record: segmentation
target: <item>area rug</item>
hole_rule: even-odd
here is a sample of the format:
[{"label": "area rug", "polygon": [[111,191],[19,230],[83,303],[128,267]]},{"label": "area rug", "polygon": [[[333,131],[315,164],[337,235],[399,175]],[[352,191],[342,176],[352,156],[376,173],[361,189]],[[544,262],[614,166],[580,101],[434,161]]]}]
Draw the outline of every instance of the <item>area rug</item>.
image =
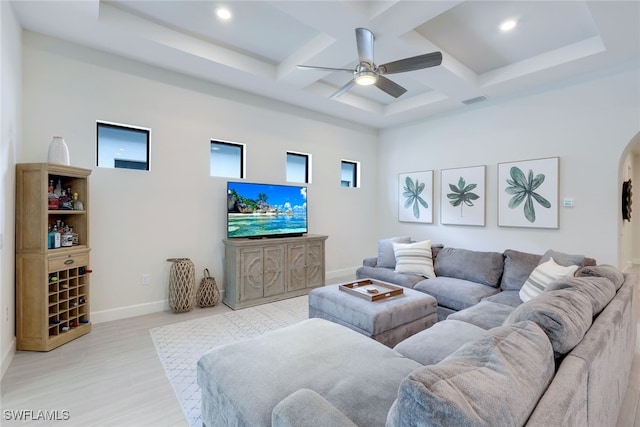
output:
[{"label": "area rug", "polygon": [[150,334],[161,362],[187,420],[192,427],[202,426],[200,410],[201,392],[196,380],[196,365],[200,356],[214,347],[251,337],[296,323],[308,318],[308,296],[303,296],[239,310],[150,329]]}]

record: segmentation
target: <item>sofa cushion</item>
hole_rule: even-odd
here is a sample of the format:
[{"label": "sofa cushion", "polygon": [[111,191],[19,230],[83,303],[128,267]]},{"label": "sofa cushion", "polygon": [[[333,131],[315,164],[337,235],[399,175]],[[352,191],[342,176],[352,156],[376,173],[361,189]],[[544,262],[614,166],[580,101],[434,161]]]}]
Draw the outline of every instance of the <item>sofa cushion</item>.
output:
[{"label": "sofa cushion", "polygon": [[520,290],[531,273],[538,265],[542,255],[533,254],[509,249],[504,252],[504,270],[500,286],[502,290]]},{"label": "sofa cushion", "polygon": [[484,300],[475,305],[447,316],[447,319],[463,321],[474,325],[486,330],[502,325],[505,320],[514,309],[514,307],[485,300]]},{"label": "sofa cushion", "polygon": [[518,290],[503,290],[503,291],[491,296],[484,298],[483,301],[488,301],[508,305],[512,307],[516,307],[523,303],[523,302],[520,298]]},{"label": "sofa cushion", "polygon": [[375,267],[377,266],[378,258],[376,257],[367,257],[369,258],[364,258],[363,261],[362,265],[365,266],[371,267]]},{"label": "sofa cushion", "polygon": [[425,241],[412,243],[392,243],[393,245],[396,260],[395,273],[413,274],[431,278],[435,277],[435,275],[432,258],[431,241],[426,239]]},{"label": "sofa cushion", "polygon": [[595,266],[586,266],[580,269],[576,274],[576,276],[581,277],[604,277],[608,279],[612,282],[615,287],[616,291],[620,289],[625,279],[623,273],[613,266],[609,265],[599,265]]},{"label": "sofa cushion", "polygon": [[552,380],[555,368],[553,354],[549,341],[542,330],[532,322],[524,322],[511,326],[494,328],[485,336],[463,346],[456,352],[436,365],[425,366],[416,370],[401,382],[397,398],[387,416],[387,427],[426,426],[518,426],[524,425],[542,395]]},{"label": "sofa cushion", "polygon": [[548,336],[555,353],[559,357],[571,351],[582,339],[592,323],[592,304],[584,294],[568,289],[563,289],[546,292],[514,309],[505,321],[503,325],[511,325],[526,320],[532,321],[539,325]]},{"label": "sofa cushion", "polygon": [[403,355],[424,365],[428,365],[435,364],[441,361],[457,350],[463,345],[487,334],[486,330],[472,324],[456,320],[445,320],[435,324],[431,327],[412,336],[402,341],[393,348]]},{"label": "sofa cushion", "polygon": [[443,248],[439,253],[434,265],[436,275],[462,279],[495,287],[499,286],[504,266],[504,259],[502,253],[492,252],[482,252],[463,249],[451,248]]},{"label": "sofa cushion", "polygon": [[400,381],[421,365],[385,346],[350,329],[322,319],[310,319],[247,339],[216,347],[203,355],[197,363],[197,381],[215,413],[217,423],[204,422],[209,425],[271,426],[272,412],[278,403],[301,388],[311,388],[358,426],[381,425],[395,398]]},{"label": "sofa cushion", "polygon": [[466,280],[442,276],[431,279],[424,280],[419,282],[415,285],[414,289],[424,292],[436,298],[438,305],[458,311],[479,303],[482,299],[500,292],[497,288]]},{"label": "sofa cushion", "polygon": [[358,427],[353,422],[318,393],[310,389],[303,388],[296,391],[278,403],[273,410],[272,417],[271,427],[313,427],[320,426],[343,427]]},{"label": "sofa cushion", "polygon": [[377,266],[385,268],[395,268],[396,264],[396,260],[393,245],[393,243],[410,243],[412,239],[408,236],[400,236],[379,240],[378,245],[378,249]]},{"label": "sofa cushion", "polygon": [[550,249],[549,248],[542,256],[539,263],[541,264],[546,262],[553,258],[556,263],[563,266],[577,265],[580,266],[585,265],[585,255],[576,255],[568,254]]},{"label": "sofa cushion", "polygon": [[412,288],[419,282],[425,280],[424,276],[396,273],[394,269],[390,268],[384,268],[365,266],[361,266],[356,271],[356,277],[358,280],[363,279],[374,279],[383,281],[408,288]]},{"label": "sofa cushion", "polygon": [[533,271],[520,290],[519,294],[522,301],[525,302],[540,295],[551,282],[557,279],[569,276],[573,276],[578,269],[577,265],[564,266],[557,264],[553,258],[550,258],[549,260],[537,266]]},{"label": "sofa cushion", "polygon": [[616,293],[615,287],[609,279],[602,277],[567,277],[552,282],[545,290],[545,292],[550,291],[564,289],[569,289],[574,291],[583,293],[588,298],[592,305],[592,316],[599,314],[613,298]]}]

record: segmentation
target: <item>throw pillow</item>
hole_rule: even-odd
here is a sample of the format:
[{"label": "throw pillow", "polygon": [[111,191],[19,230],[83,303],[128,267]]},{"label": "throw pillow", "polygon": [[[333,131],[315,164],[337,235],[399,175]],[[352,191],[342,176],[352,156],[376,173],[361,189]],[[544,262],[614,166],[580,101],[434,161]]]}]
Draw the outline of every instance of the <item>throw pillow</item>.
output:
[{"label": "throw pillow", "polygon": [[398,236],[400,237],[395,237],[379,240],[378,245],[378,252],[377,267],[390,268],[395,268],[396,264],[396,260],[394,252],[393,243],[411,243],[411,238],[407,236]]},{"label": "throw pillow", "polygon": [[539,264],[546,262],[553,258],[556,263],[563,266],[577,265],[580,266],[585,265],[585,255],[578,255],[568,254],[549,249],[542,256],[540,260]]},{"label": "throw pillow", "polygon": [[400,273],[417,275],[432,278],[436,277],[433,266],[431,244],[430,239],[425,241],[413,243],[393,243],[394,252],[396,260],[395,272]]},{"label": "throw pillow", "polygon": [[552,257],[547,261],[537,266],[533,271],[520,290],[519,295],[522,301],[526,302],[539,295],[544,291],[548,284],[557,279],[574,275],[578,268],[578,265],[564,266],[558,265]]},{"label": "throw pillow", "polygon": [[541,255],[522,252],[510,249],[504,251],[504,269],[500,286],[502,290],[515,290],[519,291],[532,272],[540,263]]}]

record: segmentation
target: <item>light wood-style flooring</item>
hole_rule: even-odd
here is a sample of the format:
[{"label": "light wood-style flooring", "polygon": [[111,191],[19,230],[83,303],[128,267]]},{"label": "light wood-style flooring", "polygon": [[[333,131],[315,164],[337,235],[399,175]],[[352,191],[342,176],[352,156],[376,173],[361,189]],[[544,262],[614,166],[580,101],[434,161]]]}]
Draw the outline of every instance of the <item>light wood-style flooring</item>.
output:
[{"label": "light wood-style flooring", "polygon": [[[18,352],[0,383],[0,425],[4,426],[101,426],[155,426],[188,426],[158,358],[148,330],[155,327],[225,312],[231,310],[222,304],[211,308],[195,308],[192,312],[180,314],[166,312],[153,314],[94,325],[91,333],[48,353],[30,352]],[[617,427],[640,427],[640,412],[638,408],[640,397],[640,341],[639,337],[629,386]],[[7,411],[22,409],[58,411],[64,417],[63,411],[68,411],[69,420],[46,423],[40,421],[28,422],[16,422],[7,419]]]}]

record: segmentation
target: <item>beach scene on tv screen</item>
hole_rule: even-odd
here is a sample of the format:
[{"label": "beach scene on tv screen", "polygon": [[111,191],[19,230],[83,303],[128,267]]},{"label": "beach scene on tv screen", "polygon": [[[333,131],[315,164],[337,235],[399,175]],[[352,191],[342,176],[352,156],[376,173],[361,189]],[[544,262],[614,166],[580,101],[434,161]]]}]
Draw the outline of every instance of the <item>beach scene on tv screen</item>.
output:
[{"label": "beach scene on tv screen", "polygon": [[228,237],[248,237],[282,235],[302,234],[307,232],[307,187],[299,186],[271,185],[264,184],[238,183],[229,182],[227,187]]}]

